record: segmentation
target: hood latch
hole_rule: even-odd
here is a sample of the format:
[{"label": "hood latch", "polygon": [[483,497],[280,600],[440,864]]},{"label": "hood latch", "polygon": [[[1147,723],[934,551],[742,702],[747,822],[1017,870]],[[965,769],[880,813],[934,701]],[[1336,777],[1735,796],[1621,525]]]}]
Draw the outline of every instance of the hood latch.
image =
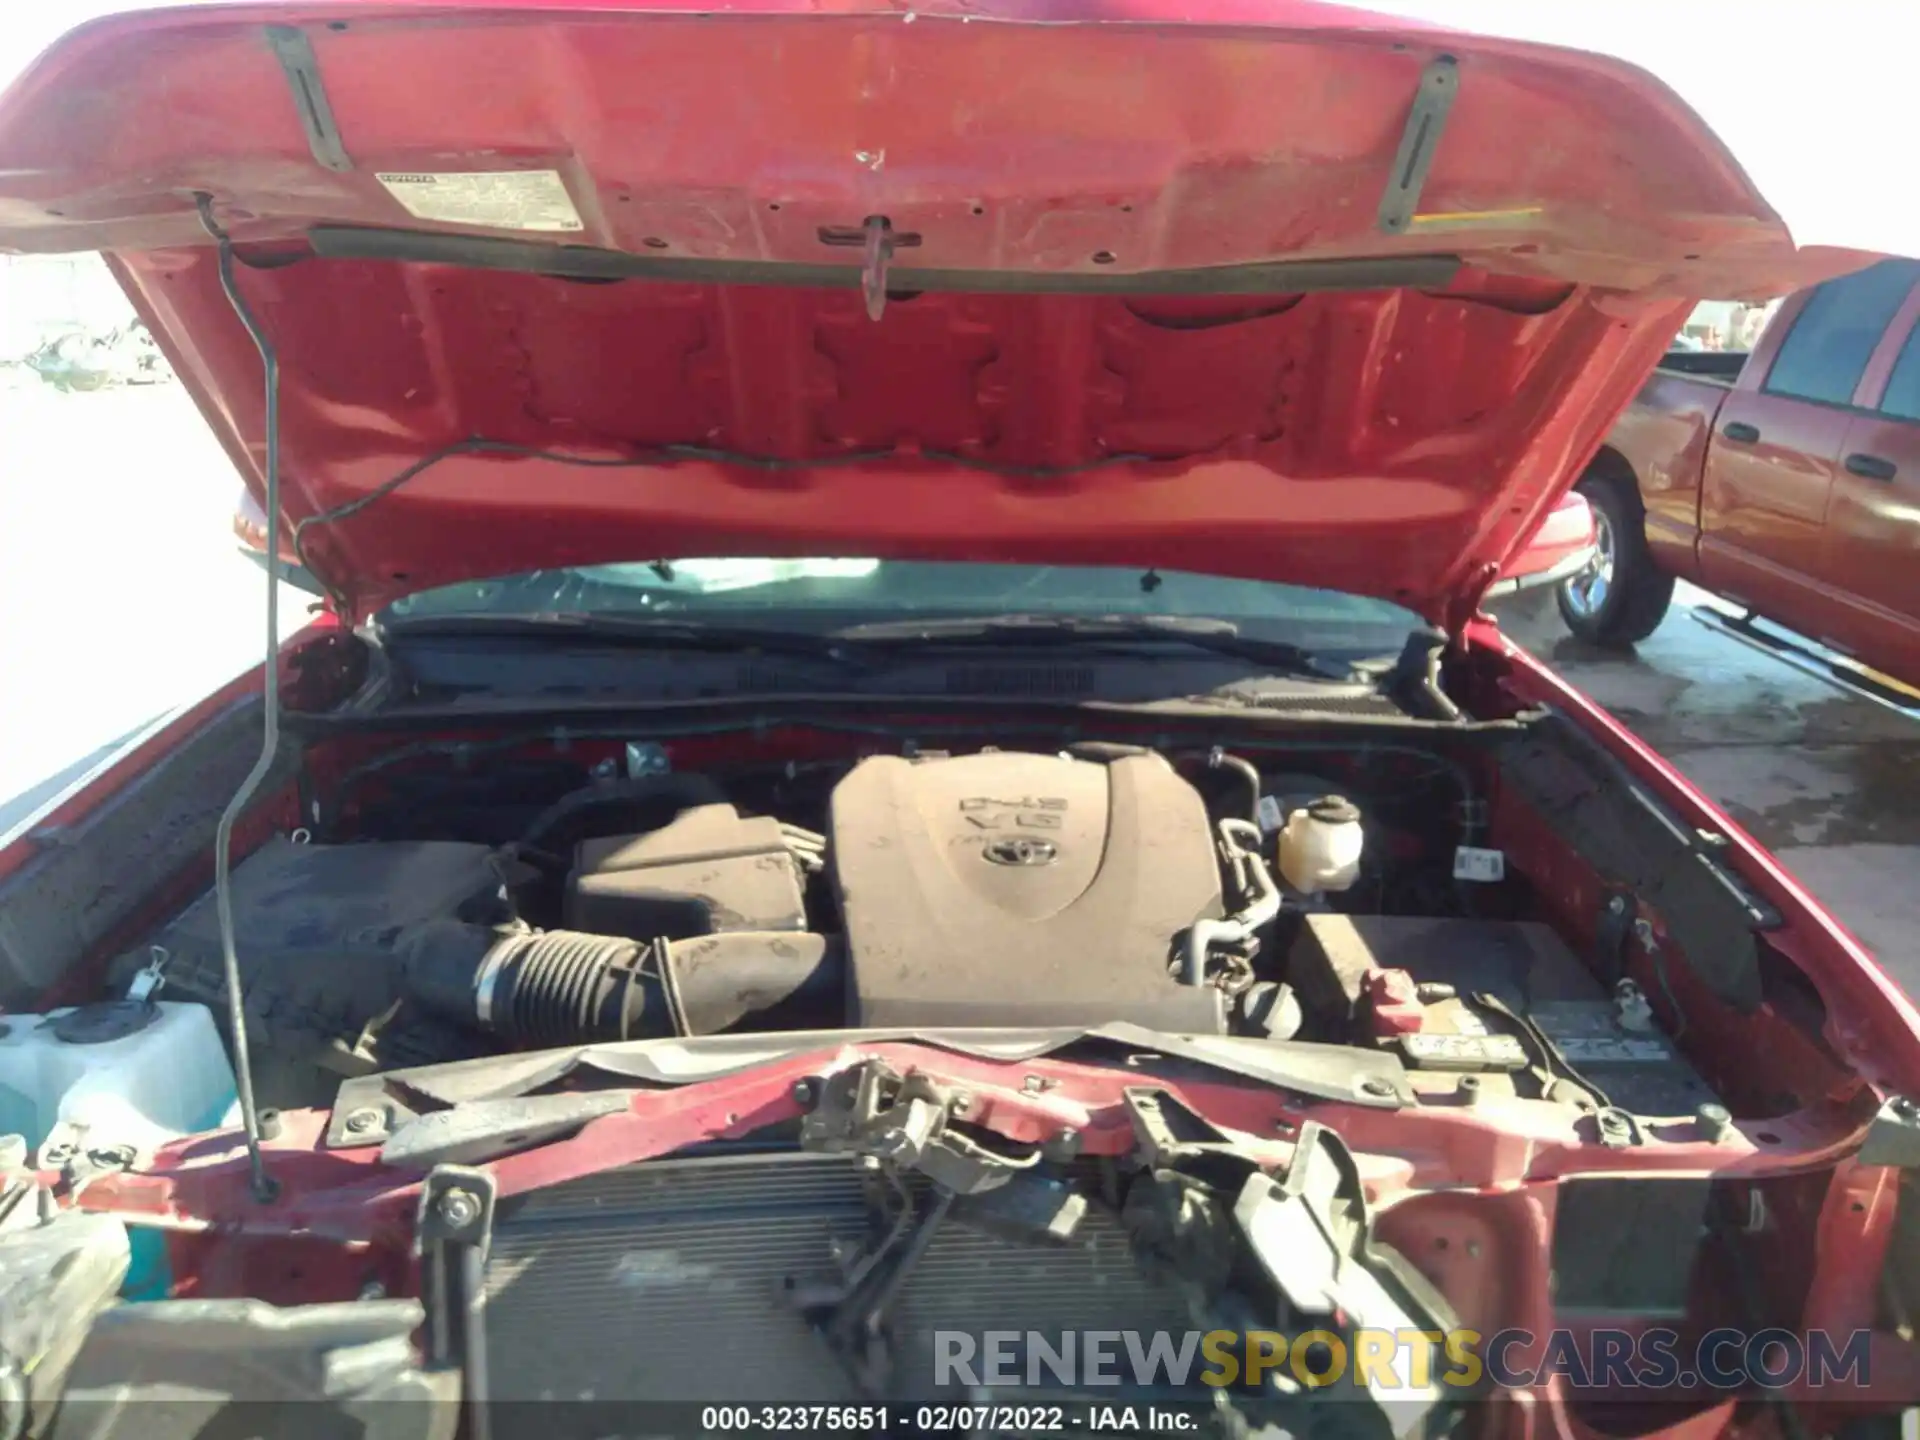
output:
[{"label": "hood latch", "polygon": [[820,243],[831,246],[860,247],[863,251],[861,288],[867,314],[872,321],[879,321],[884,312],[888,296],[888,278],[895,253],[898,249],[919,247],[923,237],[917,232],[895,230],[889,217],[882,215],[869,215],[860,226],[822,226],[818,233]]}]

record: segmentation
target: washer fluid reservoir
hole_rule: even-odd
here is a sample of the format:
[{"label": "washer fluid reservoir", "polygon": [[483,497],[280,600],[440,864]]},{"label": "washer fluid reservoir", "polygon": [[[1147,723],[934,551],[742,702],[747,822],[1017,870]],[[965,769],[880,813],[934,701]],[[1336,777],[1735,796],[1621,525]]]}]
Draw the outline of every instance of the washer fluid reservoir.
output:
[{"label": "washer fluid reservoir", "polygon": [[[40,1166],[56,1170],[75,1152],[124,1151],[135,1164],[144,1164],[159,1146],[183,1136],[239,1124],[235,1078],[210,1009],[198,1003],[123,1000],[36,1015],[0,1014],[0,1135],[19,1134],[37,1151]],[[135,1300],[165,1297],[171,1287],[164,1237],[158,1230],[130,1224],[131,1260],[122,1295]]]}]

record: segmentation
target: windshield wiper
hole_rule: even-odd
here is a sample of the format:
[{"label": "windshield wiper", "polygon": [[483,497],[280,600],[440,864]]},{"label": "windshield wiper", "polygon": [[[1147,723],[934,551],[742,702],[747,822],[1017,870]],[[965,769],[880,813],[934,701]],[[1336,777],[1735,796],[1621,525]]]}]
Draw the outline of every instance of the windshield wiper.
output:
[{"label": "windshield wiper", "polygon": [[707,652],[754,651],[818,658],[849,666],[864,663],[834,636],[779,628],[722,624],[677,617],[561,612],[498,615],[468,614],[392,618],[381,622],[381,632],[390,637],[512,638],[521,637]]},{"label": "windshield wiper", "polygon": [[1308,650],[1290,643],[1245,635],[1230,620],[1162,615],[1069,616],[1015,613],[977,617],[881,622],[851,627],[837,632],[837,640],[878,649],[982,645],[1001,646],[1184,646],[1290,672],[1333,679],[1347,679],[1347,667],[1330,667]]}]

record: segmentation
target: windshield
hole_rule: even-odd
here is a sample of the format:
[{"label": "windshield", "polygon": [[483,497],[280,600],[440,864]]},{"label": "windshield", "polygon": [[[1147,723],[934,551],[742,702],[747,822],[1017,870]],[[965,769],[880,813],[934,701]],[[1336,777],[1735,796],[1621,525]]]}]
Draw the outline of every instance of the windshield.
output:
[{"label": "windshield", "polygon": [[1229,620],[1251,634],[1280,638],[1315,649],[1396,648],[1418,617],[1385,601],[1315,588],[1178,572],[1109,567],[1048,566],[813,557],[688,559],[548,570],[433,589],[399,600],[382,613],[383,622],[452,615],[639,614],[753,623],[816,633],[867,622],[1019,614],[1071,616],[1148,615]]}]

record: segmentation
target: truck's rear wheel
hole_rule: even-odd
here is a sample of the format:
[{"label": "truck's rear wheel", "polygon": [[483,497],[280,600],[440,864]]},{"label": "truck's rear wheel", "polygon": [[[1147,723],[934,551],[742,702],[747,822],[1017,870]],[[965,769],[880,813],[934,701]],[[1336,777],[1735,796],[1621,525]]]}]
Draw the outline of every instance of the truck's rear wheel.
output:
[{"label": "truck's rear wheel", "polygon": [[1593,644],[1611,647],[1629,646],[1649,636],[1662,621],[1671,602],[1674,580],[1656,566],[1646,541],[1643,516],[1636,497],[1628,494],[1617,481],[1602,475],[1589,475],[1577,487],[1593,506],[1598,542],[1595,564],[1559,585],[1556,597],[1562,617],[1574,635]]}]

